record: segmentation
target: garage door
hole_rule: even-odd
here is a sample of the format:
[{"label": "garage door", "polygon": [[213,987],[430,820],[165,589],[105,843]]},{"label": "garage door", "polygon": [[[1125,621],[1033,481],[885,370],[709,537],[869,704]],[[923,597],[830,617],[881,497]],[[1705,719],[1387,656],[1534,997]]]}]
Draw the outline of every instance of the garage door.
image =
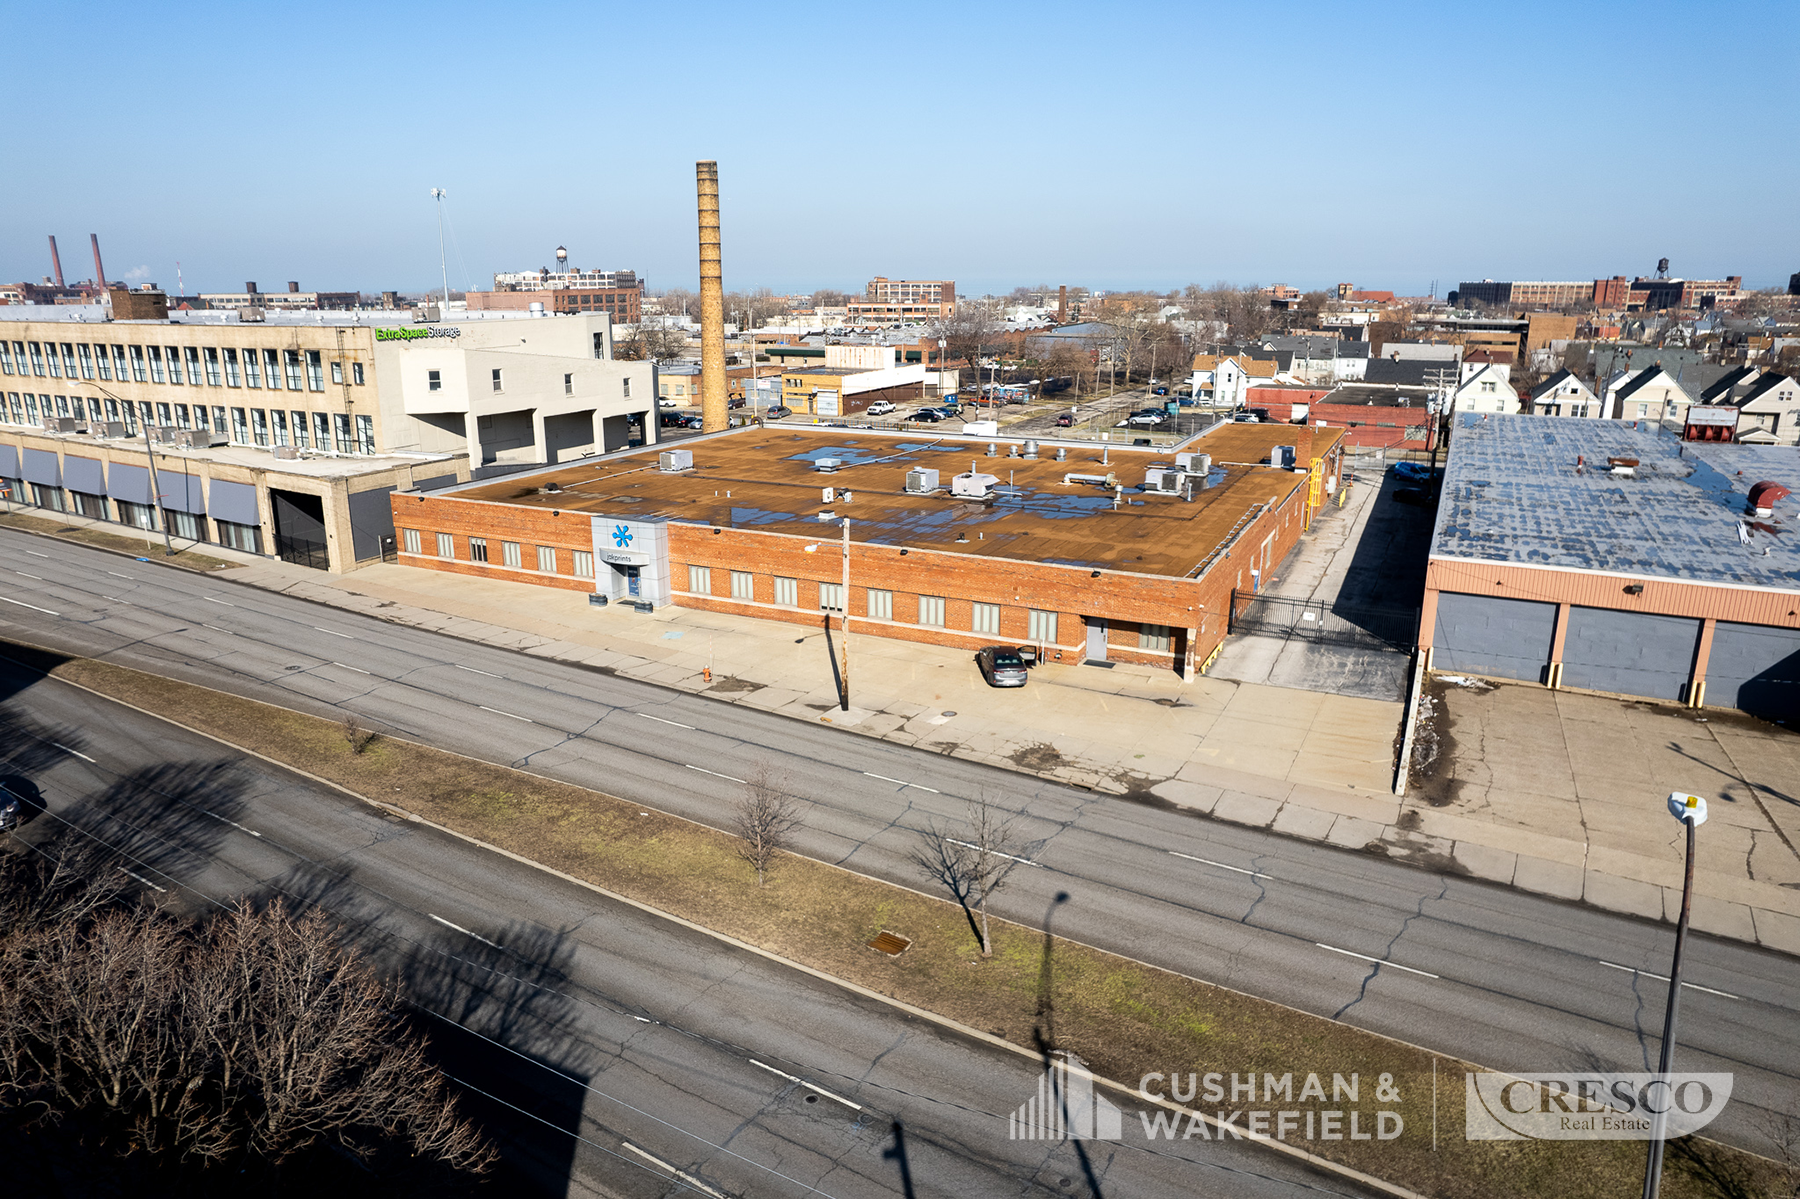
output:
[{"label": "garage door", "polygon": [[1562,682],[1567,686],[1641,697],[1679,701],[1690,676],[1701,626],[1697,619],[1579,607],[1573,607],[1564,646]]},{"label": "garage door", "polygon": [[1540,682],[1549,657],[1554,635],[1557,608],[1556,604],[1440,592],[1433,638],[1433,669]]},{"label": "garage door", "polygon": [[1718,621],[1708,661],[1706,699],[1707,704],[1738,708],[1768,720],[1800,720],[1800,631]]}]

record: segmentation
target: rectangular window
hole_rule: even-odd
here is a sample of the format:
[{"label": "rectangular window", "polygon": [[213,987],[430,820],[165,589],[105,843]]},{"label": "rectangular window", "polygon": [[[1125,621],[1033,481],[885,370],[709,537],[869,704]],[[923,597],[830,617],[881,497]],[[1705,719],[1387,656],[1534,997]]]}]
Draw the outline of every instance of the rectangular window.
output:
[{"label": "rectangular window", "polygon": [[171,534],[176,537],[192,541],[200,542],[206,540],[204,521],[205,517],[197,517],[191,513],[169,509],[164,509],[164,516]]},{"label": "rectangular window", "polygon": [[0,373],[9,376],[13,374],[13,360],[8,342],[0,340]]},{"label": "rectangular window", "polygon": [[269,437],[267,415],[265,410],[259,408],[250,410],[251,430],[254,444],[261,447],[269,446]]},{"label": "rectangular window", "polygon": [[192,428],[190,421],[188,404],[175,404],[174,409],[174,422],[177,428],[184,429]]},{"label": "rectangular window", "polygon": [[521,567],[521,548],[519,543],[508,541],[501,542],[503,565],[509,568],[517,569]]},{"label": "rectangular window", "polygon": [[354,444],[351,438],[351,423],[348,415],[340,413],[332,415],[336,434],[336,448],[338,452],[346,454],[354,452]]},{"label": "rectangular window", "polygon": [[1164,653],[1169,652],[1172,640],[1170,627],[1161,625],[1142,624],[1139,630],[1139,649]]},{"label": "rectangular window", "polygon": [[241,387],[242,383],[242,377],[239,364],[238,351],[234,348],[227,348],[223,351],[224,359],[224,369],[226,385],[233,388]]},{"label": "rectangular window", "polygon": [[335,385],[340,385],[344,383],[343,372],[343,364],[339,361],[332,361],[331,366],[332,383]]},{"label": "rectangular window", "polygon": [[159,347],[153,345],[148,347],[148,351],[151,381],[158,384],[165,383],[165,378],[161,351]]},{"label": "rectangular window", "polygon": [[[199,347],[187,347],[185,351],[188,379],[191,385],[197,386],[201,385],[202,373],[200,351]],[[218,369],[215,350],[207,350],[211,357],[208,383],[213,386],[219,386]]]},{"label": "rectangular window", "polygon": [[428,390],[434,392],[441,390],[441,373],[437,370],[428,370],[427,375]]},{"label": "rectangular window", "polygon": [[36,425],[40,423],[40,417],[36,393],[25,393],[24,399],[28,424]]},{"label": "rectangular window", "polygon": [[587,578],[592,578],[594,573],[593,554],[589,551],[576,550],[572,552],[573,564],[573,574],[578,577]]},{"label": "rectangular window", "polygon": [[469,560],[473,562],[487,563],[488,559],[488,550],[486,538],[469,537]]},{"label": "rectangular window", "polygon": [[70,492],[74,509],[78,514],[91,519],[108,520],[108,516],[105,497],[81,492]]},{"label": "rectangular window", "polygon": [[121,500],[117,500],[120,523],[144,530],[152,530],[156,528],[154,509],[147,505]]},{"label": "rectangular window", "polygon": [[973,632],[997,636],[1000,631],[1001,606],[996,604],[974,603],[972,607],[971,628]]},{"label": "rectangular window", "polygon": [[[110,355],[108,346],[101,344],[95,344],[96,362],[99,378],[104,381],[113,381],[112,363],[113,354],[123,353],[117,347],[113,347]],[[124,362],[121,356],[120,365]]]},{"label": "rectangular window", "polygon": [[37,507],[60,512],[65,510],[65,506],[62,489],[58,487],[36,484],[30,484],[33,500]]},{"label": "rectangular window", "polygon": [[[307,386],[310,391],[319,392],[324,390],[324,384],[321,351],[309,350],[305,354]],[[292,386],[292,376],[290,372],[290,386]]]},{"label": "rectangular window", "polygon": [[222,435],[226,433],[226,408],[222,406],[213,406],[211,410],[213,418],[212,423],[212,430]]},{"label": "rectangular window", "polygon": [[144,347],[136,345],[131,345],[130,352],[133,380],[140,383],[147,381]]},{"label": "rectangular window", "polygon": [[166,353],[168,376],[168,380],[171,385],[181,385],[184,381],[181,359],[180,347],[169,346]]},{"label": "rectangular window", "polygon": [[203,431],[209,431],[208,410],[207,405],[193,405],[193,415],[196,428]]},{"label": "rectangular window", "polygon": [[565,395],[573,395],[573,377],[572,373],[565,373],[563,379]]},{"label": "rectangular window", "polygon": [[284,362],[286,378],[286,385],[288,390],[299,391],[303,390],[302,373],[302,361],[300,352],[296,350],[285,350],[284,355]]},{"label": "rectangular window", "polygon": [[688,566],[688,589],[690,593],[702,595],[711,595],[711,573],[709,567],[692,565]]},{"label": "rectangular window", "polygon": [[34,341],[29,343],[30,355],[34,376],[41,378],[47,376],[40,344]]},{"label": "rectangular window", "polygon": [[245,349],[243,353],[243,366],[245,378],[245,385],[250,388],[261,388],[261,377],[258,351],[254,349]]},{"label": "rectangular window", "polygon": [[[56,414],[60,417],[68,417],[71,415],[67,401],[67,397],[60,395],[55,396],[56,404]],[[1766,423],[1766,417],[1760,417],[1758,423]]]},{"label": "rectangular window", "polygon": [[604,334],[600,332],[596,332],[592,334],[593,350],[593,356],[597,359],[604,359],[605,355],[604,340]]},{"label": "rectangular window", "polygon": [[752,572],[732,570],[730,574],[730,593],[732,598],[747,601],[754,599],[754,577]]},{"label": "rectangular window", "polygon": [[892,620],[892,603],[893,593],[889,590],[870,589],[867,594],[867,616],[874,619],[887,620]]},{"label": "rectangular window", "polygon": [[273,444],[277,446],[287,446],[289,442],[288,421],[287,414],[284,410],[276,409],[270,411]]},{"label": "rectangular window", "polygon": [[77,367],[74,346],[70,343],[62,343],[61,348],[65,377],[72,379],[77,377]]},{"label": "rectangular window", "polygon": [[421,540],[419,531],[415,529],[403,529],[402,536],[404,551],[409,554],[416,555],[421,554]]},{"label": "rectangular window", "polygon": [[156,423],[160,426],[166,427],[174,424],[170,404],[166,402],[158,402],[156,406]]},{"label": "rectangular window", "polygon": [[797,606],[797,580],[793,578],[775,577],[774,582],[774,602],[779,605],[790,606]]},{"label": "rectangular window", "polygon": [[355,385],[360,386],[364,384],[364,368],[363,364],[359,362],[352,363],[352,380]]},{"label": "rectangular window", "polygon": [[307,413],[301,411],[291,412],[294,443],[298,448],[309,448],[310,444]]},{"label": "rectangular window", "polygon": [[943,627],[945,622],[943,597],[923,596],[919,596],[919,624],[926,626]]},{"label": "rectangular window", "polygon": [[315,447],[319,450],[324,451],[329,449],[331,444],[329,415],[325,413],[313,413],[314,439]]},{"label": "rectangular window", "polygon": [[503,373],[501,368],[494,368],[491,372],[492,391],[497,393],[503,391]]},{"label": "rectangular window", "polygon": [[623,398],[631,398],[631,380],[625,377],[622,381],[622,392]]},{"label": "rectangular window", "polygon": [[207,384],[215,387],[221,384],[219,353],[217,349],[212,347],[206,347],[204,351],[204,359]]},{"label": "rectangular window", "polygon": [[260,554],[260,529],[256,526],[240,524],[217,519],[216,523],[220,544],[248,553]]},{"label": "rectangular window", "polygon": [[234,406],[231,410],[231,438],[233,442],[240,444],[247,444],[249,440],[248,429],[248,420],[246,409]]},{"label": "rectangular window", "polygon": [[1041,645],[1054,645],[1057,640],[1057,613],[1037,610],[1030,610],[1028,618],[1028,638],[1031,642]]},{"label": "rectangular window", "polygon": [[[90,346],[83,342],[77,347],[80,361],[80,372],[83,379],[90,380],[94,379],[95,375]],[[10,374],[10,368],[5,372]]]},{"label": "rectangular window", "polygon": [[[54,343],[49,343],[47,349],[49,376],[55,378],[62,378],[62,369],[56,353],[56,347]],[[33,343],[34,347],[38,343]],[[39,371],[40,376],[43,371]]]},{"label": "rectangular window", "polygon": [[829,611],[840,612],[844,611],[843,587],[841,583],[820,583],[820,601],[819,606],[821,611]]},{"label": "rectangular window", "polygon": [[536,549],[537,570],[542,573],[556,574],[557,570],[556,551],[553,547],[539,546]]},{"label": "rectangular window", "polygon": [[356,428],[358,452],[365,454],[375,454],[375,446],[372,415],[356,415]]},{"label": "rectangular window", "polygon": [[452,535],[445,533],[437,533],[436,538],[436,549],[438,557],[446,559],[454,559],[454,549]]}]

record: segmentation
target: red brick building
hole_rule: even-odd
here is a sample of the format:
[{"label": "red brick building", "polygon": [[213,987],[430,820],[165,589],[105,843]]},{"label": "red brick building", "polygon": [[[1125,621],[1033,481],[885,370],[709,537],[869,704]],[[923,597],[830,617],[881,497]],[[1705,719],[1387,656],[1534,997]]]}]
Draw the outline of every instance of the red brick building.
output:
[{"label": "red brick building", "polygon": [[1295,426],[1223,425],[1187,445],[1194,458],[1161,451],[921,435],[892,436],[828,427],[749,428],[686,441],[673,458],[650,451],[610,456],[429,494],[396,493],[391,500],[403,564],[585,591],[605,602],[675,604],[818,627],[844,608],[842,518],[850,519],[848,611],[853,632],[974,649],[989,643],[1035,644],[1048,659],[1124,661],[1162,665],[1191,678],[1224,640],[1233,592],[1258,589],[1342,483],[1340,431]]}]

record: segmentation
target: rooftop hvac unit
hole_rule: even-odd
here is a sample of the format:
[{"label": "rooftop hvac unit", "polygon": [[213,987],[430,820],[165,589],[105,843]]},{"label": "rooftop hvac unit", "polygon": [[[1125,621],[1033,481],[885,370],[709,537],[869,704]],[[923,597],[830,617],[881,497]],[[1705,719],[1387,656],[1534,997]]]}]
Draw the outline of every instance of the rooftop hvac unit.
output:
[{"label": "rooftop hvac unit", "polygon": [[916,467],[905,474],[905,491],[909,494],[930,494],[940,489],[939,470]]},{"label": "rooftop hvac unit", "polygon": [[294,460],[299,458],[299,452],[296,447],[289,445],[273,447],[272,454],[274,458],[284,460]]},{"label": "rooftop hvac unit", "polygon": [[176,444],[181,435],[187,431],[174,426],[153,426],[151,438],[155,443],[170,444]]},{"label": "rooftop hvac unit", "polygon": [[1296,461],[1296,447],[1289,445],[1279,445],[1271,448],[1269,458],[1270,465],[1281,468],[1292,468]]},{"label": "rooftop hvac unit", "polygon": [[86,427],[85,422],[72,417],[51,417],[46,423],[46,428],[52,431],[67,433],[84,432]]},{"label": "rooftop hvac unit", "polygon": [[951,492],[953,496],[964,498],[985,499],[990,495],[998,481],[997,476],[985,473],[972,471],[954,476],[951,485]]},{"label": "rooftop hvac unit", "polygon": [[[1178,471],[1196,473],[1204,473],[1210,467],[1210,455],[1184,452],[1175,454],[1175,466]],[[1201,465],[1196,465],[1196,460],[1200,461]]]},{"label": "rooftop hvac unit", "polygon": [[109,438],[123,438],[127,436],[126,428],[123,422],[113,421],[107,421],[101,427],[100,437]]},{"label": "rooftop hvac unit", "polygon": [[667,450],[659,453],[659,469],[665,472],[678,472],[693,469],[693,455],[691,450]]},{"label": "rooftop hvac unit", "polygon": [[820,473],[834,473],[842,467],[844,460],[834,457],[823,457],[815,460],[815,469]]},{"label": "rooftop hvac unit", "polygon": [[1145,471],[1144,490],[1167,494],[1178,493],[1181,489],[1184,472],[1163,468],[1150,468]]},{"label": "rooftop hvac unit", "polygon": [[178,430],[172,444],[185,448],[207,448],[228,443],[228,438],[223,434],[202,430]]}]

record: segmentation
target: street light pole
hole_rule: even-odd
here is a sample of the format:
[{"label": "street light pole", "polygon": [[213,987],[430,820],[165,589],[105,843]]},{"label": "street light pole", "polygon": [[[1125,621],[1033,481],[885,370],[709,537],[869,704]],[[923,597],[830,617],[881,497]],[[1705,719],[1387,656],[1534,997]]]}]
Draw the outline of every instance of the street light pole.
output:
[{"label": "street light pole", "polygon": [[840,703],[843,711],[848,712],[850,707],[849,696],[849,667],[848,656],[850,623],[850,517],[842,517],[842,577],[840,597],[841,635]]},{"label": "street light pole", "polygon": [[[150,420],[141,419],[149,469],[152,517],[153,521],[160,525],[165,539],[165,557],[172,557],[173,551],[166,518],[161,511],[160,500],[162,496],[156,468],[154,451],[150,436]],[[122,399],[106,389],[90,384],[108,398],[132,408],[134,401]],[[134,415],[143,418],[143,412],[134,410]]]},{"label": "street light pole", "polygon": [[1676,1034],[1683,955],[1689,922],[1696,856],[1696,828],[1708,817],[1705,797],[1673,792],[1668,799],[1669,811],[1686,826],[1686,855],[1683,892],[1672,962],[1657,1078],[1663,1086],[1664,1105],[1653,1113],[1651,1138],[1648,1149],[1642,1199],[1656,1199],[1662,1171],[1668,1107],[1673,1090],[1669,1080]]}]

